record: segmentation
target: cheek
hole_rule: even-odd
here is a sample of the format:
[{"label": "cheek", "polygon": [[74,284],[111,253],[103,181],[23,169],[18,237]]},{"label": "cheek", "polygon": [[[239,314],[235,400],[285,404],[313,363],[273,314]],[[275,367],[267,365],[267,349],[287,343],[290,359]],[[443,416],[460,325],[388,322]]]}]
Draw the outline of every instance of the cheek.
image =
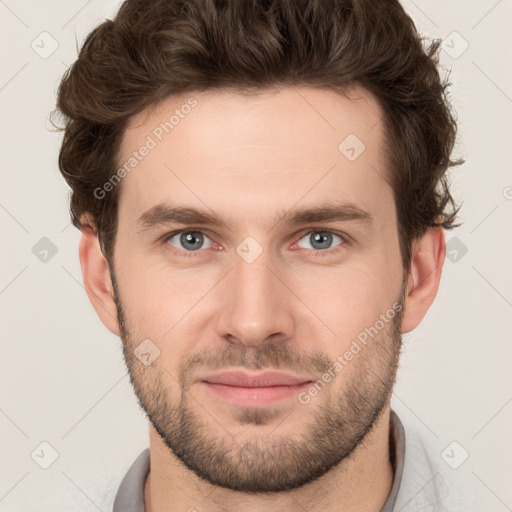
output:
[{"label": "cheek", "polygon": [[172,269],[168,265],[160,263],[153,263],[133,258],[125,258],[119,266],[119,272],[122,277],[118,277],[119,285],[128,326],[133,335],[143,339],[148,338],[161,341],[165,339],[174,338],[182,339],[182,328],[189,332],[192,324],[199,323],[202,308],[208,301],[203,302],[211,288],[220,279],[214,269],[200,272],[193,269]]},{"label": "cheek", "polygon": [[[401,269],[398,245],[385,244],[381,242],[372,249],[367,248],[347,258],[338,265],[291,264],[281,268],[280,274],[283,280],[300,300],[288,301],[290,291],[283,290],[281,308],[288,308],[288,314],[294,316],[303,333],[290,333],[322,344],[324,352],[341,351],[363,330],[375,324],[376,320],[390,308],[399,296],[401,284]],[[171,267],[161,256],[150,257],[141,253],[120,250],[116,256],[116,272],[129,328],[137,338],[158,340],[173,339],[173,348],[179,350],[180,341],[192,332],[208,329],[224,304],[229,304],[225,294],[237,293],[229,279],[221,282],[227,268],[217,265]],[[130,243],[122,245],[120,238],[117,247],[129,247]]]},{"label": "cheek", "polygon": [[[370,264],[362,261],[341,268],[331,269],[323,274],[317,274],[311,279],[302,282],[298,288],[298,295],[303,298],[308,307],[329,329],[330,336],[326,338],[324,348],[326,352],[342,351],[366,328],[372,327],[382,314],[388,313],[399,296],[401,287],[400,268],[390,268],[385,265],[374,262]],[[335,336],[334,344],[336,348],[334,349],[332,336]],[[323,343],[320,338],[318,342]]]}]

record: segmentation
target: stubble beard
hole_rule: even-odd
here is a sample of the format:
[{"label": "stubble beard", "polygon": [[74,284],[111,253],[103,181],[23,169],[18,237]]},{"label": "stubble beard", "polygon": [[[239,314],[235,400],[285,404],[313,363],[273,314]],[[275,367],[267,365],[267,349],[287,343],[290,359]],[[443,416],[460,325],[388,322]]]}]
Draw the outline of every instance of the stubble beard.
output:
[{"label": "stubble beard", "polygon": [[[131,382],[141,408],[171,453],[187,468],[211,484],[236,491],[251,493],[276,493],[298,488],[320,477],[352,455],[373,429],[390,400],[396,376],[401,348],[402,307],[386,326],[348,364],[354,365],[351,380],[347,382],[345,368],[308,404],[294,407],[311,407],[310,418],[294,436],[284,435],[284,428],[294,424],[295,409],[288,413],[278,408],[257,408],[239,407],[233,410],[232,417],[251,431],[248,441],[237,441],[222,424],[222,417],[211,405],[198,403],[190,392],[192,369],[207,364],[216,368],[235,366],[250,368],[304,369],[317,375],[334,363],[322,354],[295,354],[287,344],[270,343],[255,347],[231,344],[223,349],[194,355],[184,360],[176,378],[158,364],[146,367],[134,356],[134,350],[140,341],[131,334],[113,274],[112,275],[124,356]],[[342,389],[334,393],[330,386],[338,384],[343,379]],[[173,401],[169,398],[176,394],[176,389],[180,389],[179,402]],[[259,434],[258,427],[266,429],[267,435]],[[397,303],[403,304],[403,293]]]}]

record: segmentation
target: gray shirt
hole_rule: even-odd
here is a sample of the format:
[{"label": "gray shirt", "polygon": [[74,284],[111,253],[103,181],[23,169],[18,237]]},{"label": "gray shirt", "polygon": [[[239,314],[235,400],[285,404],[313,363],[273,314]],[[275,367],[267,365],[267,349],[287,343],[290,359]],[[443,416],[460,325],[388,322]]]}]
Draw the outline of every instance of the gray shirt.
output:
[{"label": "gray shirt", "polygon": [[[463,486],[463,482],[451,480],[452,475],[442,467],[438,467],[428,455],[425,445],[415,433],[411,431],[406,438],[404,426],[395,412],[391,410],[390,421],[390,457],[394,472],[392,488],[381,512],[457,512],[482,511],[475,507],[474,499],[469,489]],[[113,512],[144,512],[144,488],[150,467],[150,451],[147,447],[136,459],[124,477],[118,489],[113,506]]]}]

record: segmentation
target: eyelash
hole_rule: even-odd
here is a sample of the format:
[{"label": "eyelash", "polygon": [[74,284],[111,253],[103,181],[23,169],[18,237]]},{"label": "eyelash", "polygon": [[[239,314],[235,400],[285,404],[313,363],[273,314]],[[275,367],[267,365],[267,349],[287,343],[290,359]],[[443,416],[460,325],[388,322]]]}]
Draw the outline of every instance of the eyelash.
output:
[{"label": "eyelash", "polygon": [[[339,237],[343,240],[343,243],[331,249],[321,250],[310,250],[314,256],[321,256],[319,257],[335,255],[345,249],[345,246],[348,242],[348,236],[342,233],[328,229],[324,229],[314,228],[301,234],[298,240],[312,233],[326,233],[335,235]],[[174,254],[186,258],[198,257],[202,251],[201,250],[193,251],[182,251],[177,249],[169,244],[168,243],[170,239],[179,234],[186,233],[199,233],[209,238],[207,234],[200,230],[188,229],[182,229],[167,234],[163,237],[162,242],[167,245]]]}]

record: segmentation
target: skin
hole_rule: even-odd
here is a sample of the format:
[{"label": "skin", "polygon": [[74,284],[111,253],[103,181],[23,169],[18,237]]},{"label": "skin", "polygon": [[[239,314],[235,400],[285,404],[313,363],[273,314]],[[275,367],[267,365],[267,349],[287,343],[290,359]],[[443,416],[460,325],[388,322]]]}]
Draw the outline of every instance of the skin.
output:
[{"label": "skin", "polygon": [[[119,162],[125,162],[155,128],[193,95],[199,104],[122,180],[116,243],[111,268],[103,254],[93,230],[83,230],[79,256],[88,297],[107,328],[123,339],[125,359],[137,397],[150,419],[151,469],[145,488],[145,509],[155,512],[186,510],[231,511],[294,510],[379,511],[385,502],[394,480],[389,451],[389,404],[400,352],[400,334],[413,330],[426,314],[437,293],[445,252],[443,229],[430,229],[413,243],[410,273],[404,278],[399,249],[396,212],[392,191],[386,179],[382,111],[372,95],[360,88],[351,89],[346,97],[329,90],[284,87],[250,95],[221,90],[175,96],[132,119],[124,137]],[[195,380],[202,371],[230,368],[275,368],[320,379],[328,366],[347,351],[358,335],[401,301],[404,310],[380,330],[307,405],[293,396],[270,406],[243,407],[229,403]],[[316,207],[328,201],[346,202],[370,214],[372,223],[355,220],[322,221],[295,226],[275,222],[276,215],[302,207]],[[144,212],[164,203],[208,210],[226,219],[226,227],[173,223],[145,228],[137,221]],[[355,161],[349,161],[337,147],[350,134],[356,134],[366,148]],[[134,349],[147,338],[161,351],[148,367],[137,360]],[[249,235],[263,250],[250,264],[236,250]],[[204,234],[195,252],[177,236],[165,239],[165,235],[178,230]],[[336,233],[321,250],[311,235],[328,229]]]}]

